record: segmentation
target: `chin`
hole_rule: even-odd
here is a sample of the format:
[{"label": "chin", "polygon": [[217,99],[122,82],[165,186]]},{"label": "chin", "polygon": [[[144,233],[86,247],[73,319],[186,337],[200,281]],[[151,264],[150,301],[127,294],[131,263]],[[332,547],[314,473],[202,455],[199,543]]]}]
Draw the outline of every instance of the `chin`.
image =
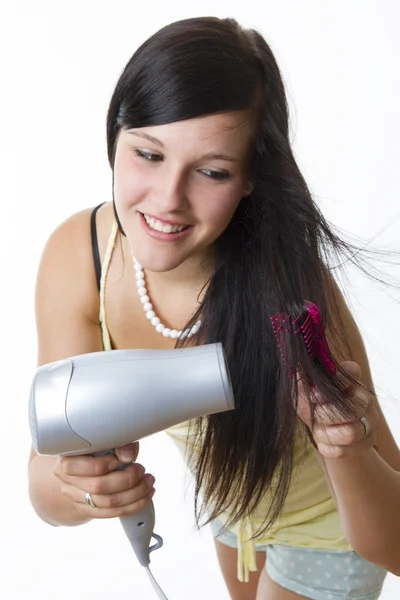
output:
[{"label": "chin", "polygon": [[151,256],[142,255],[139,252],[138,256],[135,256],[136,260],[142,265],[143,269],[153,272],[167,272],[172,270],[180,266],[184,261],[184,259],[169,259],[161,254],[157,256]]}]

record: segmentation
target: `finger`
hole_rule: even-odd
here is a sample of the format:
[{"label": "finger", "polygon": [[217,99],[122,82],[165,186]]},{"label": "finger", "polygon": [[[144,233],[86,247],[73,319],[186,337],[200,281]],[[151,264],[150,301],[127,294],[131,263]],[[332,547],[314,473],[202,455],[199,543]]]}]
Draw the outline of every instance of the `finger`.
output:
[{"label": "finger", "polygon": [[316,407],[314,413],[315,421],[322,426],[339,425],[351,421],[355,421],[361,418],[365,414],[369,407],[370,397],[364,390],[359,389],[353,394],[353,399],[357,401],[352,411],[352,417],[341,414],[343,413],[331,402],[327,402]]},{"label": "finger", "polygon": [[98,518],[102,519],[120,517],[129,514],[135,513],[141,510],[146,506],[153,496],[155,492],[155,488],[151,488],[147,495],[144,496],[137,500],[125,505],[106,508],[99,508],[96,504],[95,500],[96,496],[92,496],[95,505],[94,508],[87,505],[83,498],[83,502],[74,502],[74,505],[80,514],[88,518]]},{"label": "finger", "polygon": [[138,502],[143,499],[146,499],[154,489],[155,478],[150,474],[146,474],[139,483],[138,485],[131,489],[123,492],[99,496],[94,495],[95,502],[96,506],[100,506],[102,508],[115,508],[129,506]]},{"label": "finger", "polygon": [[132,463],[122,470],[114,471],[98,477],[82,477],[76,476],[66,477],[65,481],[85,492],[102,495],[125,491],[130,489],[137,485],[143,477],[145,473],[145,468],[138,463]]},{"label": "finger", "polygon": [[324,458],[342,458],[355,456],[364,452],[373,446],[374,444],[373,440],[368,436],[356,444],[352,445],[337,445],[335,446],[327,444],[319,443],[317,445],[318,450]]},{"label": "finger", "polygon": [[351,445],[357,444],[359,442],[364,439],[365,431],[365,427],[361,421],[354,421],[356,422],[340,425],[336,425],[325,428],[321,427],[315,427],[313,431],[313,438],[316,443],[326,444],[334,446]]},{"label": "finger", "polygon": [[115,454],[120,461],[124,463],[134,462],[137,458],[139,450],[139,442],[136,442],[119,447],[115,449]]},{"label": "finger", "polygon": [[[348,395],[354,396],[360,388],[357,384],[354,383],[341,373],[337,372],[335,377],[339,383],[340,390]],[[340,365],[346,373],[347,373],[357,382],[361,381],[362,373],[361,367],[355,361],[343,361]],[[311,386],[311,393],[310,397],[312,401],[319,405],[325,405],[327,401],[317,386]]]},{"label": "finger", "polygon": [[59,456],[55,466],[54,472],[56,475],[81,476],[91,477],[100,476],[116,469],[121,463],[113,454],[90,456],[92,455],[73,456]]},{"label": "finger", "polygon": [[[106,509],[127,506],[135,503],[144,498],[147,498],[153,487],[155,480],[154,476],[147,474],[134,487],[124,491],[101,495],[93,493],[90,494],[96,508]],[[85,497],[87,492],[84,491],[70,484],[66,484],[63,490],[64,495],[67,495],[75,504],[86,504]]]},{"label": "finger", "polygon": [[[352,377],[355,381],[360,381],[362,377],[362,370],[359,364],[353,361],[344,361],[340,363],[341,368]],[[338,372],[336,376],[342,384],[344,389],[349,387],[354,384],[347,378],[345,376]]]}]

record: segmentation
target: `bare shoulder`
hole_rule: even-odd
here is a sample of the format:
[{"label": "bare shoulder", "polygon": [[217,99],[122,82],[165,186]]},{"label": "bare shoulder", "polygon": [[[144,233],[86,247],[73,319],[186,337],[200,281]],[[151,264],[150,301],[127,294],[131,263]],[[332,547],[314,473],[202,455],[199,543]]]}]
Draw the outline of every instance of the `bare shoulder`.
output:
[{"label": "bare shoulder", "polygon": [[[74,214],[58,226],[51,234],[44,247],[38,270],[35,294],[35,306],[38,340],[38,363],[43,364],[78,354],[102,349],[99,322],[99,299],[93,257],[90,228],[90,224],[93,207]],[[109,204],[101,207],[98,211],[97,217],[99,249],[105,244],[105,232],[111,219],[112,208]]]}]

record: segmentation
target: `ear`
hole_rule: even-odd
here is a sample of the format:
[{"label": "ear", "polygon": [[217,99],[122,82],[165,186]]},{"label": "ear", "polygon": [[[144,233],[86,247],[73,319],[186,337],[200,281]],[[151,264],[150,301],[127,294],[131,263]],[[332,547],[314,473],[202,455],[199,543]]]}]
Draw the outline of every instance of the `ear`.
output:
[{"label": "ear", "polygon": [[246,197],[250,195],[253,189],[253,183],[249,180],[246,185],[243,192],[243,197]]}]

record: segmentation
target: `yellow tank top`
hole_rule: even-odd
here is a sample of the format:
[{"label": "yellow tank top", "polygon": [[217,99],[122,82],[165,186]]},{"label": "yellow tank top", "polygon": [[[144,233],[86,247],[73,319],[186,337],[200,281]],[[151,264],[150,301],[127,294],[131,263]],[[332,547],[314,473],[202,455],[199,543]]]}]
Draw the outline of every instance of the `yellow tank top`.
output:
[{"label": "yellow tank top", "polygon": [[[315,452],[310,442],[305,443],[303,440],[295,445],[294,469],[290,489],[283,509],[277,520],[268,531],[254,540],[250,539],[264,521],[271,500],[268,492],[251,517],[238,523],[232,531],[237,536],[238,548],[238,580],[249,581],[249,571],[256,571],[256,547],[273,544],[288,545],[288,546],[331,550],[352,550],[343,533],[340,523],[339,514],[333,500],[323,472],[316,457]],[[105,302],[105,289],[108,270],[116,240],[118,231],[118,224],[114,221],[102,264],[100,287],[100,311],[99,318],[101,325],[104,350],[112,350],[111,341],[107,326]],[[182,423],[165,431],[174,441],[185,458],[188,442],[188,423]],[[218,518],[225,524],[228,518],[228,514],[223,514]]]}]

